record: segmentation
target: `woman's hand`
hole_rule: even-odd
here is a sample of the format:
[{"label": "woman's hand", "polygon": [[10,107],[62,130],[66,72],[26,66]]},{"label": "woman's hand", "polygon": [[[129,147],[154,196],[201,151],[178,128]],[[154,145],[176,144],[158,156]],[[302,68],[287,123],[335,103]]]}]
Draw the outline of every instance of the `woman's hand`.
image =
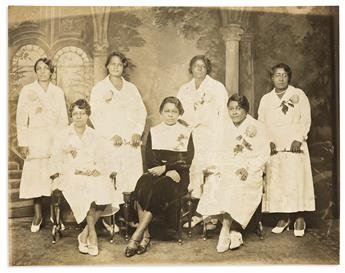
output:
[{"label": "woman's hand", "polygon": [[271,155],[277,154],[277,151],[275,143],[271,142],[270,143],[270,147],[271,151],[270,155],[273,156]]},{"label": "woman's hand", "polygon": [[165,172],[166,168],[166,166],[164,165],[160,166],[159,166],[148,169],[148,172],[153,175],[155,176],[159,176],[163,174]]},{"label": "woman's hand", "polygon": [[119,135],[115,135],[111,138],[111,142],[112,141],[114,146],[121,146],[123,144],[123,140]]},{"label": "woman's hand", "polygon": [[24,158],[22,159],[26,159],[28,157],[29,153],[29,148],[26,146],[22,146],[24,147],[19,147],[19,151],[20,155]]},{"label": "woman's hand", "polygon": [[141,136],[138,134],[133,134],[131,140],[131,144],[133,147],[137,147],[140,146],[141,142]]},{"label": "woman's hand", "polygon": [[292,143],[290,148],[291,152],[296,153],[297,153],[301,152],[301,148],[300,150],[302,143],[302,142],[295,140]]},{"label": "woman's hand", "polygon": [[101,175],[101,173],[97,170],[95,169],[91,171],[91,176],[97,177]]},{"label": "woman's hand", "polygon": [[175,170],[171,170],[167,172],[166,175],[167,176],[171,178],[174,182],[179,183],[181,179],[179,173]]},{"label": "woman's hand", "polygon": [[242,169],[239,169],[234,173],[239,176],[242,181],[245,181],[246,180],[248,176],[248,171],[244,168],[240,168]]}]

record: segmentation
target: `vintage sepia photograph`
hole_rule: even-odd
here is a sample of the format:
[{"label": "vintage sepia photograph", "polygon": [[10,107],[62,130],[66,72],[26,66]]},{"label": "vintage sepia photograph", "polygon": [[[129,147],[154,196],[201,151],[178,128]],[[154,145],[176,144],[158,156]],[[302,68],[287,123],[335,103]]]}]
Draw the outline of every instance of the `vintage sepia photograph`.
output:
[{"label": "vintage sepia photograph", "polygon": [[7,5],[8,23],[8,114],[8,162],[7,206],[8,267],[26,266],[216,265],[340,265],[340,191],[339,6],[197,6],[96,6],[61,6],[35,5]]}]

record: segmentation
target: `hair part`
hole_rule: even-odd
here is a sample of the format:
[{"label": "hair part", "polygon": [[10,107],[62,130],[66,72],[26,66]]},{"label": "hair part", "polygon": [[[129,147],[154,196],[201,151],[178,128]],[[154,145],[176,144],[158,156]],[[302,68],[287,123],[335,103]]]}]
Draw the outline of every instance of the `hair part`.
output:
[{"label": "hair part", "polygon": [[89,103],[84,99],[78,99],[78,100],[72,103],[69,108],[69,113],[70,117],[72,117],[72,113],[75,107],[78,107],[80,109],[85,110],[86,113],[89,117],[91,114],[91,107]]},{"label": "hair part", "polygon": [[210,74],[212,70],[212,65],[210,59],[208,58],[204,55],[196,55],[190,60],[189,69],[189,73],[192,74],[192,68],[196,61],[201,60],[205,63],[206,68],[207,72],[205,73]]},{"label": "hair part", "polygon": [[280,69],[284,69],[285,73],[286,72],[288,76],[288,82],[289,84],[292,78],[292,71],[289,65],[288,65],[284,63],[280,63],[275,65],[271,68],[270,75],[271,79],[273,77],[276,70],[280,68]]},{"label": "hair part", "polygon": [[165,98],[164,98],[159,108],[159,112],[161,113],[162,112],[164,107],[167,103],[171,103],[175,105],[179,112],[179,115],[183,115],[184,111],[181,101],[176,97],[172,96],[170,96]]},{"label": "hair part", "polygon": [[246,96],[237,94],[233,94],[228,100],[227,105],[228,108],[230,104],[233,100],[234,101],[238,102],[238,105],[248,113],[250,108],[249,102]]},{"label": "hair part", "polygon": [[37,66],[39,62],[42,62],[48,66],[51,74],[55,73],[54,72],[54,67],[51,59],[45,57],[41,57],[43,58],[40,58],[36,61],[34,65],[34,70],[36,74],[37,72]]}]

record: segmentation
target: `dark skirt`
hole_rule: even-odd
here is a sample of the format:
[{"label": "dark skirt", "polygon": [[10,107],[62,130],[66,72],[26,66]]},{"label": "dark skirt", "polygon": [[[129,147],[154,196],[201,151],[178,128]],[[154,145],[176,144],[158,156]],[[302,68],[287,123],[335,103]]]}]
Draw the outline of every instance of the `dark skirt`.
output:
[{"label": "dark skirt", "polygon": [[134,193],[134,200],[139,203],[143,210],[150,211],[154,215],[160,213],[166,206],[170,202],[176,200],[179,196],[185,192],[187,192],[187,188],[181,176],[181,182],[179,183],[174,182],[171,178],[164,175],[158,177],[150,174],[143,174],[139,179],[136,185]]}]

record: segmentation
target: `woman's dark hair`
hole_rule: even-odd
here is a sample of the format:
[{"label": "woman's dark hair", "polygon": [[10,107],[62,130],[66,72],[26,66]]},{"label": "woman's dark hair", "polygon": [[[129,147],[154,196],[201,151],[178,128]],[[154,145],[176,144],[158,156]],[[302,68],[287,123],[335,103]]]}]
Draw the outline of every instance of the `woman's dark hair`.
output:
[{"label": "woman's dark hair", "polygon": [[35,74],[37,71],[37,66],[39,62],[42,62],[46,64],[49,68],[51,74],[54,73],[54,67],[51,59],[49,59],[45,57],[41,58],[40,58],[35,62],[34,67]]},{"label": "woman's dark hair", "polygon": [[237,94],[233,94],[228,100],[227,105],[228,108],[231,101],[235,101],[239,103],[237,104],[248,113],[250,108],[249,103],[249,102],[246,96]]},{"label": "woman's dark hair", "polygon": [[113,52],[109,54],[106,61],[105,66],[107,70],[108,75],[109,73],[107,67],[109,64],[112,58],[112,57],[116,56],[120,59],[123,64],[124,69],[128,67],[128,60],[125,56],[125,55],[119,52]]},{"label": "woman's dark hair", "polygon": [[173,96],[169,96],[169,97],[164,98],[160,106],[159,110],[160,114],[162,112],[165,105],[165,104],[170,103],[174,104],[178,110],[179,111],[179,115],[183,115],[184,111],[182,104],[178,98]]},{"label": "woman's dark hair", "polygon": [[288,83],[290,83],[292,76],[292,71],[288,64],[282,63],[280,63],[275,65],[271,68],[270,75],[271,79],[272,78],[276,70],[280,68],[285,70],[285,71],[288,75]]},{"label": "woman's dark hair", "polygon": [[80,109],[86,110],[85,111],[88,116],[92,115],[91,114],[91,108],[88,102],[84,99],[78,99],[78,100],[72,103],[69,108],[69,113],[70,117],[72,117],[72,113],[74,109],[76,106]]},{"label": "woman's dark hair", "polygon": [[190,61],[189,68],[189,73],[193,74],[192,73],[192,68],[194,64],[197,60],[202,60],[205,64],[207,72],[207,74],[210,74],[212,70],[212,68],[211,61],[204,55],[198,55],[194,56]]}]

